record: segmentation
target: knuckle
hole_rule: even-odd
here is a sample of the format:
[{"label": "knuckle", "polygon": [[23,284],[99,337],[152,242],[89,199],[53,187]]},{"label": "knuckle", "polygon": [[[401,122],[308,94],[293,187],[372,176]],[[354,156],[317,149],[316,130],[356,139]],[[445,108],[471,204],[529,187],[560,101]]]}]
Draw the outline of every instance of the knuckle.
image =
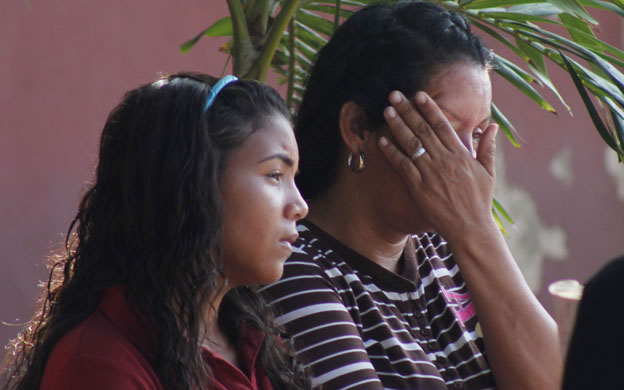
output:
[{"label": "knuckle", "polygon": [[431,129],[428,124],[424,122],[420,122],[417,126],[414,127],[414,131],[417,136],[421,138],[430,136],[432,134]]},{"label": "knuckle", "polygon": [[416,137],[414,137],[407,141],[406,149],[407,151],[410,155],[414,153],[421,147],[421,143],[419,139]]},{"label": "knuckle", "polygon": [[453,130],[450,124],[446,121],[440,121],[434,125],[434,130],[435,128],[436,133],[448,133],[452,131],[454,131]]}]

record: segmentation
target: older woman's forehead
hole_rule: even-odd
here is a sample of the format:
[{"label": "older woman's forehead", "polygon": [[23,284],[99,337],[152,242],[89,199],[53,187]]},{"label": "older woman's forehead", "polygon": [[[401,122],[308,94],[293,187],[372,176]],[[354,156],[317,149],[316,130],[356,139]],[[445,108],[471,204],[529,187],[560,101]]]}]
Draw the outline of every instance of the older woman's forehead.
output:
[{"label": "older woman's forehead", "polygon": [[481,122],[489,118],[492,94],[489,73],[483,66],[467,63],[458,63],[441,67],[432,77],[424,90],[434,99],[446,114],[456,120],[464,120],[468,118],[477,119]]}]

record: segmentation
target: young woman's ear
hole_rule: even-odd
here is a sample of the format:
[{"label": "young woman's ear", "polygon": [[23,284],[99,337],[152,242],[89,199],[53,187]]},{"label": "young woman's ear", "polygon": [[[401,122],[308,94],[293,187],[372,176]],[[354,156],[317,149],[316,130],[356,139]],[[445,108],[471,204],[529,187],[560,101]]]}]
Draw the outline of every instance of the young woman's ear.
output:
[{"label": "young woman's ear", "polygon": [[339,122],[340,130],[343,141],[349,150],[354,153],[358,153],[363,150],[366,139],[370,134],[367,127],[368,121],[365,111],[356,103],[352,101],[346,101],[341,108],[339,116]]}]

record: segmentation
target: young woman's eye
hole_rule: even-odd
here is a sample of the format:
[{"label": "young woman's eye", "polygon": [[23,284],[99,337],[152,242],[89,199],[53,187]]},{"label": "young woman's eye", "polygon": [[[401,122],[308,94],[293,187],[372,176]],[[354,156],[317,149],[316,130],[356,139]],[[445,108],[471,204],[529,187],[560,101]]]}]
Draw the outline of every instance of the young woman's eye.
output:
[{"label": "young woman's eye", "polygon": [[267,175],[268,178],[277,182],[281,181],[283,174],[282,172],[272,172]]}]

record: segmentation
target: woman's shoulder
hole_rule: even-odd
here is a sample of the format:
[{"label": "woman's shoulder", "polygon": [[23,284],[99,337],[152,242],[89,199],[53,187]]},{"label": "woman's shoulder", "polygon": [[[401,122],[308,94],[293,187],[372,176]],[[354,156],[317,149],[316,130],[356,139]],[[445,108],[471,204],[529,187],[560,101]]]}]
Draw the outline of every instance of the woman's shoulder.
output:
[{"label": "woman's shoulder", "polygon": [[624,285],[624,255],[612,260],[605,265],[588,280],[585,286],[582,305],[586,308],[589,304],[594,306],[593,310],[600,308],[604,310],[610,310],[611,305],[620,302],[624,297],[624,288],[621,287]]},{"label": "woman's shoulder", "polygon": [[57,389],[89,388],[102,389],[107,388],[130,389],[161,389],[160,383],[147,358],[128,335],[126,329],[122,329],[109,318],[99,307],[87,318],[60,338],[53,348],[45,369],[41,386],[42,390]]},{"label": "woman's shoulder", "polygon": [[612,260],[605,265],[595,274],[591,277],[587,284],[590,285],[603,285],[607,284],[609,285],[614,284],[621,285],[624,280],[624,255],[619,257]]}]

